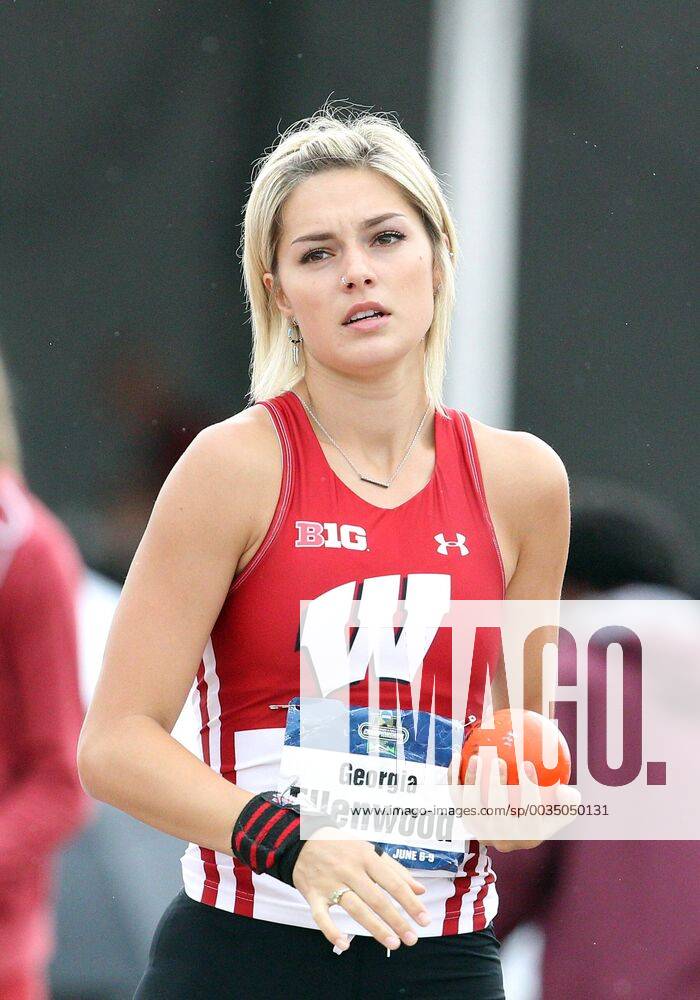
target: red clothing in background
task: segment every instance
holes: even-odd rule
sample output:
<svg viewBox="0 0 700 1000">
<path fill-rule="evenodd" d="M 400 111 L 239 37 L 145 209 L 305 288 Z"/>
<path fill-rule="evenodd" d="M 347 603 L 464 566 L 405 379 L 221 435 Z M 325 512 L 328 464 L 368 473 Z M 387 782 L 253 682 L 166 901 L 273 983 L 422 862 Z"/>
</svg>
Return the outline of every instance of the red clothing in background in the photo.
<svg viewBox="0 0 700 1000">
<path fill-rule="evenodd" d="M 698 1000 L 700 996 L 700 843 L 696 841 L 547 841 L 537 848 L 494 855 L 500 904 L 494 927 L 501 940 L 523 921 L 535 920 L 544 934 L 541 1000 Z M 593 657 L 589 712 L 592 719 L 602 720 L 606 697 L 604 649 Z M 571 706 L 561 704 L 557 712 L 559 724 L 576 759 Z M 562 684 L 574 684 L 576 677 L 575 663 L 567 662 L 559 672 Z M 591 737 L 602 760 L 604 729 L 599 724 Z M 639 717 L 643 706 L 637 698 L 631 710 Z"/>
<path fill-rule="evenodd" d="M 77 548 L 62 524 L 28 489 L 22 478 L 6 466 L 0 466 L 0 943 L 0 980 L 46 965 L 54 950 L 53 905 L 53 859 L 58 848 L 85 823 L 92 813 L 91 801 L 80 786 L 76 763 L 77 741 L 84 714 L 79 692 L 76 617 L 77 590 L 82 576 L 82 563 Z"/>
</svg>

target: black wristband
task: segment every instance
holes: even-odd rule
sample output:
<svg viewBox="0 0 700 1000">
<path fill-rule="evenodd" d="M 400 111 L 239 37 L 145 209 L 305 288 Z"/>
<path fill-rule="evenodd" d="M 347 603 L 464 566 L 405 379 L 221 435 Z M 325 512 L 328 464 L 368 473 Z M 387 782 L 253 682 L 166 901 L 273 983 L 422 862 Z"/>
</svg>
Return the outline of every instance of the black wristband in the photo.
<svg viewBox="0 0 700 1000">
<path fill-rule="evenodd" d="M 288 884 L 293 886 L 292 873 L 298 856 L 306 842 L 300 838 L 300 808 L 297 804 L 283 803 L 278 793 L 267 791 L 254 796 L 244 807 L 234 825 L 231 840 L 232 854 L 258 874 L 268 874 Z M 311 824 L 311 832 L 324 826 L 334 826 L 332 819 L 324 814 L 304 816 L 305 824 Z"/>
</svg>

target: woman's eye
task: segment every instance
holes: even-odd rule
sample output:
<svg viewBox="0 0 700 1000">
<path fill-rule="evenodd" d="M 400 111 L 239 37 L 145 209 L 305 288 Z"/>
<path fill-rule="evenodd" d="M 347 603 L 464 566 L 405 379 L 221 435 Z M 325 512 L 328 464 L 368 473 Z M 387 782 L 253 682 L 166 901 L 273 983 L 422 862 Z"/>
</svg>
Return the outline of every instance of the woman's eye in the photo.
<svg viewBox="0 0 700 1000">
<path fill-rule="evenodd" d="M 316 256 L 317 254 L 328 253 L 328 251 L 320 249 L 310 251 L 303 256 L 301 260 L 302 264 L 312 261 L 316 261 L 322 258 Z"/>
<path fill-rule="evenodd" d="M 385 231 L 377 235 L 376 239 L 379 240 L 383 237 L 393 237 L 397 240 L 401 240 L 405 239 L 405 235 L 397 231 Z M 390 244 L 381 244 L 384 245 L 392 245 Z"/>
<path fill-rule="evenodd" d="M 379 241 L 381 246 L 390 246 L 396 241 L 405 240 L 405 235 L 397 231 L 383 231 L 374 238 L 374 242 Z M 313 262 L 325 259 L 316 255 L 325 254 L 329 254 L 328 250 L 318 248 L 308 252 L 301 258 L 301 263 Z M 391 242 L 383 242 L 385 237 L 391 238 Z"/>
</svg>

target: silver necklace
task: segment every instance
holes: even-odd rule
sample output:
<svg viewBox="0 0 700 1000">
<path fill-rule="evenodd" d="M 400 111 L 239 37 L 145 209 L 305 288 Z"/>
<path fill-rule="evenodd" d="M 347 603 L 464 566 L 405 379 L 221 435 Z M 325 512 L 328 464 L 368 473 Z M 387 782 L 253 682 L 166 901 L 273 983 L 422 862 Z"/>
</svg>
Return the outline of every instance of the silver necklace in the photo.
<svg viewBox="0 0 700 1000">
<path fill-rule="evenodd" d="M 407 459 L 418 437 L 430 409 L 429 404 L 403 457 L 391 477 L 385 482 L 365 476 L 359 471 L 352 461 L 319 420 L 311 407 L 299 396 L 295 393 L 307 412 L 331 443 L 339 452 L 362 481 L 388 489 L 396 478 Z"/>
</svg>

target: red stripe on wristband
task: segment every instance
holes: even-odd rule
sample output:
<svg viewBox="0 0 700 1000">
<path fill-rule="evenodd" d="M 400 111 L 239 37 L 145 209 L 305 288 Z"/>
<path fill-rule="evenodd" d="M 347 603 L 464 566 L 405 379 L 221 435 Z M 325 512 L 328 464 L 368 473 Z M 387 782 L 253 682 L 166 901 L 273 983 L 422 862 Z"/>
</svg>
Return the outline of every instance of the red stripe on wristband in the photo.
<svg viewBox="0 0 700 1000">
<path fill-rule="evenodd" d="M 300 816 L 297 814 L 287 826 L 282 831 L 277 838 L 273 845 L 273 850 L 276 850 L 289 833 L 291 833 L 296 826 L 300 825 Z"/>
<path fill-rule="evenodd" d="M 258 842 L 262 841 L 265 836 L 273 825 L 283 819 L 287 811 L 280 809 L 270 818 L 260 830 L 256 836 L 255 840 Z"/>
<path fill-rule="evenodd" d="M 271 816 L 257 834 L 251 848 L 250 856 L 251 860 L 251 867 L 254 871 L 257 870 L 257 852 L 258 846 L 263 840 L 268 831 L 277 823 L 284 818 L 286 810 L 278 808 L 272 817 Z"/>
<path fill-rule="evenodd" d="M 257 871 L 257 842 L 252 842 L 250 850 L 249 861 L 249 866 L 253 871 Z"/>
<path fill-rule="evenodd" d="M 242 853 L 242 847 L 243 841 L 246 836 L 249 829 L 265 811 L 273 807 L 271 803 L 267 802 L 263 802 L 254 812 L 237 833 L 235 839 L 235 847 L 237 852 Z"/>
<path fill-rule="evenodd" d="M 272 804 L 268 802 L 263 802 L 247 821 L 242 828 L 242 832 L 247 833 L 250 828 L 264 811 L 274 808 Z"/>
<path fill-rule="evenodd" d="M 300 818 L 297 814 L 294 818 L 282 831 L 275 842 L 272 849 L 268 855 L 266 862 L 266 866 L 268 869 L 272 867 L 276 860 L 277 849 L 280 845 L 300 823 Z"/>
</svg>

